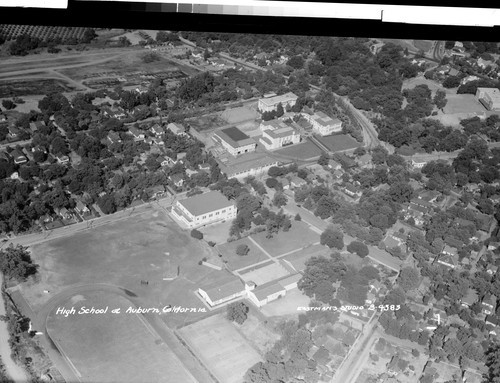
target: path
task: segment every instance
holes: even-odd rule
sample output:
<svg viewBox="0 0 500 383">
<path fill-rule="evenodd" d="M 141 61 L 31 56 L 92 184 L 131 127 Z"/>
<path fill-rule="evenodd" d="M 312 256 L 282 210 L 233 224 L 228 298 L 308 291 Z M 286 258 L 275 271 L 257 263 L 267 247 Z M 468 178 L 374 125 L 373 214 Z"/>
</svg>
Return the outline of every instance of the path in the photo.
<svg viewBox="0 0 500 383">
<path fill-rule="evenodd" d="M 9 335 L 6 322 L 0 320 L 0 357 L 1 361 L 5 367 L 8 376 L 9 376 L 17 383 L 23 383 L 28 381 L 28 378 L 24 369 L 16 364 L 11 357 L 11 351 L 9 343 Z M 0 316 L 4 316 L 6 313 L 5 307 L 5 303 L 3 298 L 3 294 L 0 294 Z M 4 285 L 3 284 L 3 276 L 0 271 L 0 286 Z"/>
</svg>

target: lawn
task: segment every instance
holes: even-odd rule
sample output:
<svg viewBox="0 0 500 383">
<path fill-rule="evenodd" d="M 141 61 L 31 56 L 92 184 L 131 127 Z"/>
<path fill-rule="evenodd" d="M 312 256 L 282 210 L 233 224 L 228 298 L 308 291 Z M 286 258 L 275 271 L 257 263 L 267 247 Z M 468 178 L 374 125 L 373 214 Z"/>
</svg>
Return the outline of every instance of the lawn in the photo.
<svg viewBox="0 0 500 383">
<path fill-rule="evenodd" d="M 258 352 L 247 342 L 237 329 L 235 324 L 225 319 L 224 314 L 218 314 L 178 330 L 181 336 L 207 368 L 214 374 L 221 383 L 239 383 L 243 381 L 243 377 L 247 370 L 262 359 Z"/>
<path fill-rule="evenodd" d="M 261 308 L 261 312 L 268 317 L 276 317 L 291 316 L 293 319 L 297 319 L 298 315 L 302 312 L 297 310 L 298 307 L 308 307 L 310 302 L 310 298 L 305 295 L 298 289 L 294 289 L 286 292 L 286 296 L 282 298 L 272 302 L 266 305 Z"/>
<path fill-rule="evenodd" d="M 273 152 L 279 155 L 283 155 L 295 158 L 299 160 L 307 160 L 315 157 L 319 157 L 321 155 L 322 151 L 315 145 L 311 142 L 307 141 L 302 143 L 284 148 L 275 151 Z"/>
<path fill-rule="evenodd" d="M 9 97 L 37 95 L 47 94 L 53 92 L 67 92 L 75 90 L 75 89 L 63 80 L 49 79 L 27 79 L 25 80 L 0 80 L 0 98 L 5 98 Z"/>
<path fill-rule="evenodd" d="M 413 43 L 415 47 L 419 50 L 426 52 L 430 50 L 432 46 L 432 41 L 428 40 L 413 40 Z"/>
<path fill-rule="evenodd" d="M 227 261 L 228 267 L 232 270 L 236 270 L 244 268 L 264 260 L 269 259 L 254 243 L 247 238 L 243 238 L 236 241 L 226 243 L 218 246 L 219 253 L 223 255 L 223 259 Z M 236 247 L 241 244 L 246 244 L 250 249 L 249 253 L 245 256 L 241 256 L 236 254 Z"/>
<path fill-rule="evenodd" d="M 230 124 L 255 119 L 259 116 L 258 112 L 249 108 L 245 107 L 238 107 L 230 109 L 226 109 L 221 115 L 222 118 Z"/>
<path fill-rule="evenodd" d="M 273 256 L 278 256 L 304 247 L 314 243 L 319 242 L 319 235 L 311 230 L 307 224 L 301 221 L 293 221 L 291 229 L 287 232 L 280 231 L 279 234 L 272 238 L 268 239 L 266 237 L 266 233 L 262 232 L 251 236 L 258 244 L 264 248 L 267 252 Z"/>
<path fill-rule="evenodd" d="M 445 114 L 468 113 L 483 112 L 486 110 L 479 102 L 474 95 L 470 94 L 448 94 L 446 97 L 448 101 L 444 109 Z"/>
<path fill-rule="evenodd" d="M 149 327 L 145 323 L 141 316 L 136 314 L 128 314 L 124 312 L 128 307 L 133 306 L 128 300 L 117 295 L 94 292 L 72 297 L 64 306 L 69 309 L 74 306 L 76 313 L 69 316 L 50 314 L 47 321 L 47 332 L 69 359 L 81 375 L 81 381 L 98 383 L 115 382 L 141 382 L 152 381 L 160 383 L 197 382 L 194 378 L 186 369 L 174 353 L 162 342 L 160 337 Z M 77 314 L 82 306 L 88 308 L 97 307 L 121 308 L 122 314 L 113 314 L 109 312 L 105 314 Z"/>
<path fill-rule="evenodd" d="M 335 152 L 343 151 L 356 148 L 362 145 L 351 137 L 347 135 L 340 134 L 338 135 L 334 135 L 322 137 L 318 135 L 316 138 L 327 147 L 332 151 Z"/>
<path fill-rule="evenodd" d="M 46 242 L 32 247 L 32 257 L 35 263 L 40 265 L 40 283 L 23 283 L 23 294 L 35 310 L 49 299 L 51 295 L 43 294 L 43 290 L 48 290 L 55 294 L 74 284 L 84 284 L 105 283 L 129 289 L 146 301 L 184 305 L 203 305 L 192 292 L 197 288 L 198 282 L 214 271 L 198 265 L 198 261 L 204 256 L 208 256 L 214 251 L 203 242 L 190 237 L 189 232 L 182 230 L 166 216 L 164 211 L 151 210 L 140 215 L 101 227 L 97 230 L 89 230 L 64 238 Z M 180 267 L 180 278 L 173 281 L 163 281 L 165 276 Z M 141 285 L 140 280 L 150 281 L 148 286 Z"/>
</svg>

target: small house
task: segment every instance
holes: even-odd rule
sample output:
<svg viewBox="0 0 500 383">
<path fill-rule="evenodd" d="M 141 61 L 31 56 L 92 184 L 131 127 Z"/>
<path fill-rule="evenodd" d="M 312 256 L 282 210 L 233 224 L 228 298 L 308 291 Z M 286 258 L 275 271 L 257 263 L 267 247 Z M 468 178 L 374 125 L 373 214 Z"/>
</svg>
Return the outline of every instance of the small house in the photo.
<svg viewBox="0 0 500 383">
<path fill-rule="evenodd" d="M 461 300 L 461 306 L 465 307 L 469 307 L 473 305 L 474 303 L 478 301 L 478 296 L 475 290 L 471 288 L 470 287 L 467 293 Z"/>
<path fill-rule="evenodd" d="M 129 131 L 135 139 L 145 140 L 145 135 L 144 131 L 141 130 L 135 127 L 131 127 L 129 130 Z"/>
<path fill-rule="evenodd" d="M 175 186 L 179 187 L 183 187 L 182 186 L 184 182 L 184 178 L 182 174 L 173 174 L 175 175 L 171 175 L 169 178 Z"/>
</svg>

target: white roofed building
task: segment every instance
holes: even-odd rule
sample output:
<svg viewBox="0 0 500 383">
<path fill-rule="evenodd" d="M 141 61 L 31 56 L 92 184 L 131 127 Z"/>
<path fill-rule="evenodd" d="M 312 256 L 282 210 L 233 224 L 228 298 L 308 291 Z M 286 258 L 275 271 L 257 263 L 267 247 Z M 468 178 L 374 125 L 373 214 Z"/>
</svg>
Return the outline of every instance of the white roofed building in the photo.
<svg viewBox="0 0 500 383">
<path fill-rule="evenodd" d="M 293 107 L 298 99 L 298 96 L 291 92 L 287 93 L 279 96 L 277 96 L 266 98 L 260 98 L 258 104 L 258 108 L 260 112 L 268 112 L 275 111 L 280 103 L 284 109 L 288 106 Z"/>
<path fill-rule="evenodd" d="M 342 122 L 337 118 L 332 118 L 323 112 L 319 111 L 311 115 L 307 113 L 302 114 L 305 119 L 310 122 L 312 126 L 314 131 L 322 136 L 330 135 L 331 134 L 342 131 Z"/>
<path fill-rule="evenodd" d="M 479 101 L 486 109 L 491 110 L 500 110 L 500 90 L 497 88 L 488 88 L 478 87 L 476 93 L 476 97 Z"/>
<path fill-rule="evenodd" d="M 259 141 L 262 144 L 269 150 L 281 148 L 283 146 L 299 143 L 300 141 L 300 134 L 291 127 L 283 123 L 279 124 L 275 123 L 268 125 L 268 128 L 263 130 L 263 134 Z"/>
</svg>

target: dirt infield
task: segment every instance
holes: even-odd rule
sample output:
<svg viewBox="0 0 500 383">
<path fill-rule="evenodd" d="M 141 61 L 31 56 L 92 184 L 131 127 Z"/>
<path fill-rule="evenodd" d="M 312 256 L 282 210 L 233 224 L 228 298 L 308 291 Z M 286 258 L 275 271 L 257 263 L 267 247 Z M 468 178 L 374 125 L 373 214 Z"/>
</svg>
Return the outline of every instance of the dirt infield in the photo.
<svg viewBox="0 0 500 383">
<path fill-rule="evenodd" d="M 237 123 L 257 118 L 260 115 L 255 111 L 246 107 L 238 107 L 236 108 L 228 109 L 223 112 L 221 117 L 229 123 Z"/>
<path fill-rule="evenodd" d="M 296 145 L 292 145 L 288 147 L 274 151 L 276 154 L 288 156 L 294 159 L 301 160 L 308 160 L 320 156 L 322 152 L 317 146 L 310 142 L 307 141 Z"/>
<path fill-rule="evenodd" d="M 244 375 L 248 369 L 256 363 L 262 360 L 258 352 L 251 346 L 248 343 L 231 322 L 224 318 L 223 314 L 219 314 L 182 328 L 179 332 L 183 339 L 191 348 L 194 352 L 212 372 L 221 383 L 242 383 Z"/>
<path fill-rule="evenodd" d="M 156 382 L 161 383 L 196 382 L 194 378 L 185 368 L 180 361 L 140 315 L 126 312 L 129 307 L 136 307 L 124 298 L 113 294 L 93 292 L 75 296 L 68 300 L 63 307 L 69 310 L 74 307 L 75 314 L 65 315 L 54 312 L 49 315 L 47 322 L 47 332 L 63 354 L 71 363 L 80 375 L 80 381 L 89 383 L 136 382 Z M 84 309 L 89 309 L 93 307 L 103 309 L 108 306 L 108 312 L 104 314 L 77 314 Z M 111 314 L 113 308 L 121 308 L 121 314 Z"/>
</svg>

